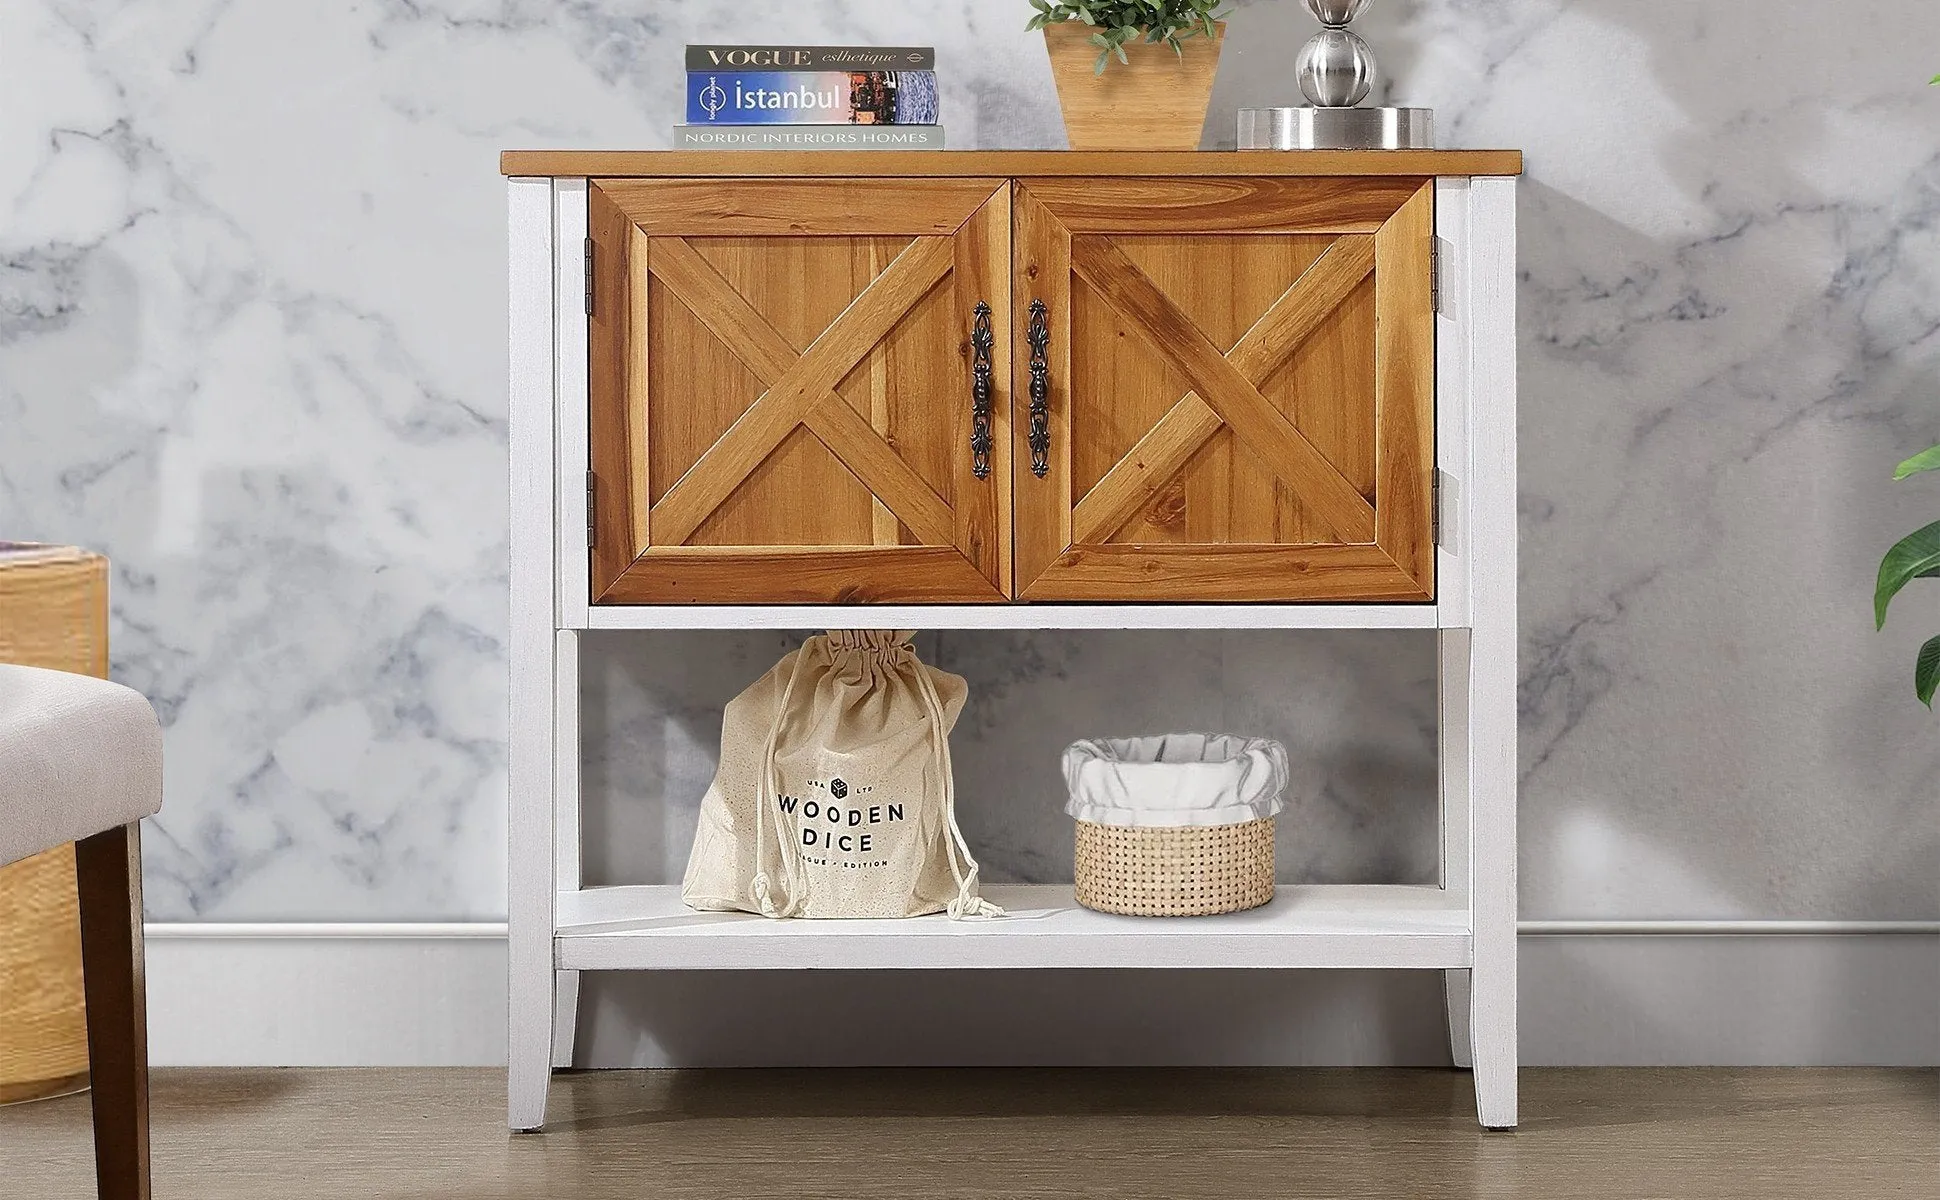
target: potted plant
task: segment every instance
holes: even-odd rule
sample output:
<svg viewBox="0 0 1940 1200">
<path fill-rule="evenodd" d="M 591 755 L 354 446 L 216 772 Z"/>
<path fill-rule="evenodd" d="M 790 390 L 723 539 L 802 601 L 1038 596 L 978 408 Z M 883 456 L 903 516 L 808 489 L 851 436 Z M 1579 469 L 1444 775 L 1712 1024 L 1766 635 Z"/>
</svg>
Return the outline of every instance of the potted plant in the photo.
<svg viewBox="0 0 1940 1200">
<path fill-rule="evenodd" d="M 1875 603 L 1876 625 L 1882 629 L 1891 600 L 1908 583 L 1916 578 L 1940 575 L 1940 520 L 1909 534 L 1890 549 L 1881 562 L 1876 586 Z M 1936 688 L 1940 686 L 1940 636 L 1935 636 L 1924 643 L 1916 656 L 1915 689 L 1917 697 L 1931 709 Z M 1940 446 L 1935 446 L 1901 463 L 1894 473 L 1895 481 L 1940 468 Z"/>
<path fill-rule="evenodd" d="M 1880 565 L 1875 592 L 1876 627 L 1883 628 L 1890 602 L 1906 584 L 1917 578 L 1940 575 L 1940 520 L 1905 536 L 1887 552 Z M 1915 668 L 1915 694 L 1930 710 L 1936 689 L 1940 687 L 1940 635 L 1926 641 L 1917 653 Z M 1902 462 L 1896 469 L 1893 477 L 1895 481 L 1940 468 L 1940 446 L 1934 446 Z M 1940 75 L 1930 82 L 1940 87 Z"/>
<path fill-rule="evenodd" d="M 1036 12 L 1026 28 L 1044 32 L 1071 148 L 1077 150 L 1122 149 L 1194 150 L 1200 145 L 1225 32 L 1221 0 L 1030 0 Z"/>
</svg>

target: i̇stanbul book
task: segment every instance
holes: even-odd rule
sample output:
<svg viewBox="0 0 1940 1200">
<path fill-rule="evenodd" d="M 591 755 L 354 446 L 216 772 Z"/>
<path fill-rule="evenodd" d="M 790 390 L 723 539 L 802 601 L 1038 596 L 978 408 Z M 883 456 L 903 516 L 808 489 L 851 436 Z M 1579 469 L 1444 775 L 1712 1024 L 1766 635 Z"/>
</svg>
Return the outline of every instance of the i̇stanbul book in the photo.
<svg viewBox="0 0 1940 1200">
<path fill-rule="evenodd" d="M 938 124 L 941 109 L 934 71 L 867 71 L 843 72 L 700 72 L 688 74 L 687 121 L 690 125 L 725 124 L 758 125 L 815 124 L 892 125 Z"/>
</svg>

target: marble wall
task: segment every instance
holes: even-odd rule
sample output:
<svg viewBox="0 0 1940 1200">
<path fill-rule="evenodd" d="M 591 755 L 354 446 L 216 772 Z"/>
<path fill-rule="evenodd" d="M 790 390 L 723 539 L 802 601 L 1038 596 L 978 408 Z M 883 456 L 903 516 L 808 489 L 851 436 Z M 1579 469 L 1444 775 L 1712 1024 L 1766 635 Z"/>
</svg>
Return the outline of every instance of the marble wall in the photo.
<svg viewBox="0 0 1940 1200">
<path fill-rule="evenodd" d="M 1061 130 L 1041 44 L 1021 31 L 1026 5 L 962 0 L 402 0 L 300 5 L 254 0 L 10 0 L 0 23 L 0 535 L 81 541 L 115 556 L 114 674 L 154 697 L 168 727 L 168 806 L 148 835 L 148 902 L 156 919 L 467 919 L 503 913 L 505 549 L 504 202 L 494 152 L 505 146 L 661 146 L 676 116 L 681 43 L 739 38 L 936 43 L 944 59 L 946 120 L 957 147 L 1055 147 Z M 1940 484 L 1887 482 L 1896 459 L 1940 438 L 1940 89 L 1940 9 L 1922 0 L 1824 6 L 1748 0 L 1382 0 L 1363 24 L 1401 83 L 1391 97 L 1438 107 L 1444 145 L 1523 147 L 1523 908 L 1526 916 L 1932 917 L 1940 906 L 1940 727 L 1910 696 L 1910 654 L 1937 621 L 1931 592 L 1910 592 L 1884 635 L 1871 631 L 1867 594 L 1879 552 L 1940 508 Z M 1058 878 L 1070 835 L 1055 807 L 1055 749 L 1077 734 L 1211 724 L 1287 737 L 1301 764 L 1285 871 L 1302 879 L 1423 879 L 1432 850 L 1432 646 L 1415 634 L 1129 637 L 955 634 L 925 639 L 926 654 L 971 678 L 976 698 L 959 738 L 966 824 L 997 878 Z M 725 699 L 782 651 L 769 637 L 592 639 L 588 685 L 594 878 L 659 880 L 676 874 Z M 1235 106 L 1292 97 L 1288 58 L 1311 24 L 1290 0 L 1239 7 L 1208 140 L 1230 131 Z"/>
</svg>

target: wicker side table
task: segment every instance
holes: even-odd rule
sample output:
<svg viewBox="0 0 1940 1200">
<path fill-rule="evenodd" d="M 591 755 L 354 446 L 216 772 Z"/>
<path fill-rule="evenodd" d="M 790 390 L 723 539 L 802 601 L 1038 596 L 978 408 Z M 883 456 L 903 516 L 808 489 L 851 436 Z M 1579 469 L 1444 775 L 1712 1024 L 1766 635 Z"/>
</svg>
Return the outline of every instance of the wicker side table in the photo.
<svg viewBox="0 0 1940 1200">
<path fill-rule="evenodd" d="M 84 1091 L 89 1079 L 74 857 L 71 844 L 0 869 L 0 977 L 10 985 L 0 991 L 0 1105 Z M 0 542 L 0 661 L 105 677 L 107 673 L 108 562 L 104 557 L 67 547 L 15 548 Z"/>
</svg>

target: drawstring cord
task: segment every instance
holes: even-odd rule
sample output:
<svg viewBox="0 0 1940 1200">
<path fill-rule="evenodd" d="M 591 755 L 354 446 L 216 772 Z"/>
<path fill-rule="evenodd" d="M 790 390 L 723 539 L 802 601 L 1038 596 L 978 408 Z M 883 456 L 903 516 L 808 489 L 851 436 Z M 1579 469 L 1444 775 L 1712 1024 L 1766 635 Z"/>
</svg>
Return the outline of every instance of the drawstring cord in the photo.
<svg viewBox="0 0 1940 1200">
<path fill-rule="evenodd" d="M 960 830 L 956 817 L 953 766 L 943 706 L 927 667 L 919 661 L 912 661 L 918 687 L 931 719 L 937 762 L 941 775 L 947 831 L 945 851 L 957 889 L 956 896 L 946 905 L 946 912 L 952 920 L 983 916 L 1004 916 L 1004 909 L 977 895 L 979 866 L 972 855 Z M 958 857 L 960 852 L 964 867 L 959 868 Z"/>
<path fill-rule="evenodd" d="M 778 802 L 779 791 L 776 758 L 780 734 L 789 712 L 789 703 L 815 639 L 811 638 L 797 651 L 796 660 L 783 689 L 763 751 L 757 790 L 756 871 L 751 884 L 752 895 L 763 916 L 774 918 L 791 917 L 801 906 L 797 855 L 778 816 L 775 820 L 775 840 L 779 849 L 787 891 L 786 907 L 778 909 L 772 898 L 772 880 L 761 864 L 762 850 L 766 843 L 766 815 L 769 805 Z"/>
</svg>

